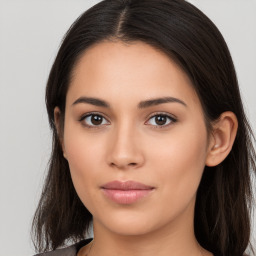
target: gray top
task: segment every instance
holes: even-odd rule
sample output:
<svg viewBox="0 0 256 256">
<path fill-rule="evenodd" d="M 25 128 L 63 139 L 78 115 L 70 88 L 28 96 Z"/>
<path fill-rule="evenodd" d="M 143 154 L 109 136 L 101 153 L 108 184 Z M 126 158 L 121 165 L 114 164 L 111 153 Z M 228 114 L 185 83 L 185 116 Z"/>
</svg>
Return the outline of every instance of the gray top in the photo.
<svg viewBox="0 0 256 256">
<path fill-rule="evenodd" d="M 53 251 L 42 253 L 34 255 L 35 256 L 77 256 L 78 251 L 84 246 L 92 241 L 92 238 L 90 239 L 83 240 L 78 243 L 77 243 L 65 248 L 57 249 Z"/>
</svg>

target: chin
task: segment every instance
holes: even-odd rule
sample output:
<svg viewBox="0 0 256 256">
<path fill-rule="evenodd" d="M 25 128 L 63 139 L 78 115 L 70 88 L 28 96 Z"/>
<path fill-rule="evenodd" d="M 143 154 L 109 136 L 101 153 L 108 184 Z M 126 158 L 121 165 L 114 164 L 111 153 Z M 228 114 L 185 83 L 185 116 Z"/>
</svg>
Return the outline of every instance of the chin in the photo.
<svg viewBox="0 0 256 256">
<path fill-rule="evenodd" d="M 122 210 L 120 211 L 116 211 L 111 214 L 106 214 L 106 212 L 104 216 L 99 216 L 99 218 L 94 218 L 94 224 L 98 225 L 99 224 L 109 231 L 122 236 L 136 236 L 145 235 L 155 231 L 166 225 L 167 222 L 171 221 L 171 217 L 167 220 L 162 220 L 164 219 L 159 218 L 158 214 L 153 214 L 149 212 L 145 211 L 132 211 Z"/>
<path fill-rule="evenodd" d="M 121 236 L 138 236 L 147 234 L 153 231 L 153 228 L 150 223 L 145 222 L 145 220 L 141 220 L 140 222 L 135 221 L 131 222 L 124 221 L 120 221 L 113 223 L 107 223 L 106 226 L 110 231 L 117 234 Z"/>
</svg>

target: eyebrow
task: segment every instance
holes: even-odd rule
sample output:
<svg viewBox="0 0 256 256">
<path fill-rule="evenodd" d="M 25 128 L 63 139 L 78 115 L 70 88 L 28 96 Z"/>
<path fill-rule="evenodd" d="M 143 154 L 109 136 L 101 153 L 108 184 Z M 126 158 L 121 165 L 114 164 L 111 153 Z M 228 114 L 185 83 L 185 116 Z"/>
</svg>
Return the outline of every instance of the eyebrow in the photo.
<svg viewBox="0 0 256 256">
<path fill-rule="evenodd" d="M 138 104 L 138 108 L 140 109 L 149 107 L 165 103 L 179 103 L 187 107 L 187 104 L 183 101 L 177 98 L 173 97 L 162 97 L 158 98 L 155 98 L 142 101 Z M 110 104 L 103 100 L 96 98 L 90 97 L 86 97 L 84 96 L 79 98 L 71 105 L 75 105 L 81 103 L 85 103 L 101 107 L 110 108 Z"/>
<path fill-rule="evenodd" d="M 84 96 L 79 98 L 71 105 L 75 105 L 81 103 L 86 103 L 97 106 L 102 107 L 110 108 L 110 106 L 106 101 L 96 98 L 88 97 L 84 97 Z"/>
<path fill-rule="evenodd" d="M 144 108 L 157 105 L 165 103 L 179 103 L 185 106 L 187 106 L 185 102 L 177 98 L 171 97 L 163 97 L 159 98 L 156 98 L 143 101 L 138 104 L 138 108 Z"/>
</svg>

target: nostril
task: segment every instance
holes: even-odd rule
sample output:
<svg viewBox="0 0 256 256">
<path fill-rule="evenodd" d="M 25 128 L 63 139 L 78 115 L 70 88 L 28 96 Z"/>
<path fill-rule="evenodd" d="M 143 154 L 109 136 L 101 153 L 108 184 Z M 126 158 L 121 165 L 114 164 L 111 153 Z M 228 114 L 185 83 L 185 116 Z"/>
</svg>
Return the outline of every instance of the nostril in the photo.
<svg viewBox="0 0 256 256">
<path fill-rule="evenodd" d="M 130 163 L 126 166 L 137 166 L 137 163 Z M 122 166 L 120 165 L 122 164 L 118 165 L 113 162 L 109 165 L 114 166 Z"/>
</svg>

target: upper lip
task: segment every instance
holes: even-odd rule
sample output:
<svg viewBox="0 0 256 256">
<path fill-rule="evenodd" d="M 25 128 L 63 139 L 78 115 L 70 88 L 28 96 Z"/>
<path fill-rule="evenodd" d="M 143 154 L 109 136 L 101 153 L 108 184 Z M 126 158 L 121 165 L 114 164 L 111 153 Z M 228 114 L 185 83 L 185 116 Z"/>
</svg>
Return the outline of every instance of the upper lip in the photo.
<svg viewBox="0 0 256 256">
<path fill-rule="evenodd" d="M 105 189 L 120 190 L 149 190 L 154 188 L 154 187 L 146 185 L 142 183 L 134 181 L 128 180 L 130 181 L 124 181 L 126 182 L 116 180 L 107 183 L 100 187 Z"/>
</svg>

